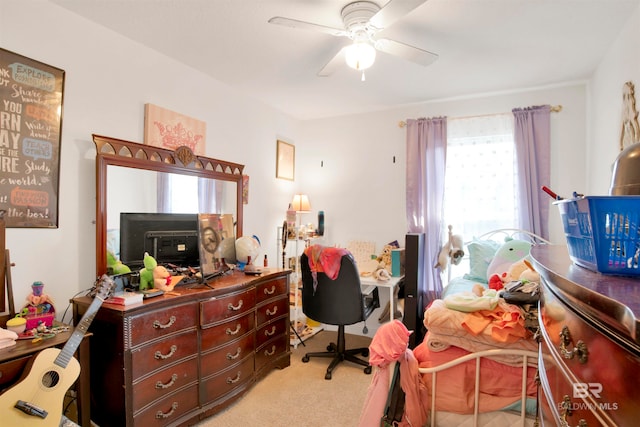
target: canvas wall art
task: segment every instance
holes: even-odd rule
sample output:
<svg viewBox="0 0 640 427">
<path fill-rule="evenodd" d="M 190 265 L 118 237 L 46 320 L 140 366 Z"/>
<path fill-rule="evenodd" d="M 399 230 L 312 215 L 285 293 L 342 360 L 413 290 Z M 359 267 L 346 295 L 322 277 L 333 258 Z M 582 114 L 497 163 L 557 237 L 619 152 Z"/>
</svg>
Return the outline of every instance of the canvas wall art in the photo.
<svg viewBox="0 0 640 427">
<path fill-rule="evenodd" d="M 145 106 L 145 118 L 144 141 L 147 144 L 171 150 L 174 150 L 181 146 L 186 146 L 192 150 L 196 155 L 205 155 L 206 122 L 191 117 L 148 103 Z"/>
</svg>

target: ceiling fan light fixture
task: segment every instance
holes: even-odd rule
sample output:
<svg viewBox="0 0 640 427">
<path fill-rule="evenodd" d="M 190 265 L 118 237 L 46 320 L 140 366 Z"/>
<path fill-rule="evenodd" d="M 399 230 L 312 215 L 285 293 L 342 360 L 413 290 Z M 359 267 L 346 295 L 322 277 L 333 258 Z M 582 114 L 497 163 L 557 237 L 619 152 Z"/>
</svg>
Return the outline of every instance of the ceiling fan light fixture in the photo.
<svg viewBox="0 0 640 427">
<path fill-rule="evenodd" d="M 357 41 L 346 48 L 345 53 L 346 64 L 353 69 L 361 71 L 367 69 L 373 65 L 376 55 L 376 50 L 369 42 Z"/>
</svg>

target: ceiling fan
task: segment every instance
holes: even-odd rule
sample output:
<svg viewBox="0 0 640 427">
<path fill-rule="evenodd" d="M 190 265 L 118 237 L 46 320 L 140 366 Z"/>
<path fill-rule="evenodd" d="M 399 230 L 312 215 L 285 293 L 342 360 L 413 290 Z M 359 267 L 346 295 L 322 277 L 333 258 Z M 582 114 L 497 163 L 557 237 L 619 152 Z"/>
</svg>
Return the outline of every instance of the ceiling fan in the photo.
<svg viewBox="0 0 640 427">
<path fill-rule="evenodd" d="M 437 54 L 393 40 L 379 37 L 376 34 L 386 28 L 425 2 L 427 0 L 391 0 L 382 8 L 372 1 L 360 1 L 352 2 L 343 7 L 341 14 L 344 25 L 344 29 L 339 29 L 304 21 L 277 16 L 269 19 L 268 23 L 296 28 L 313 30 L 329 34 L 338 37 L 348 37 L 353 43 L 342 48 L 319 72 L 318 76 L 329 76 L 345 61 L 350 67 L 363 72 L 362 79 L 364 81 L 364 70 L 370 67 L 375 60 L 376 50 L 396 56 L 424 66 L 430 65 L 438 58 Z"/>
</svg>

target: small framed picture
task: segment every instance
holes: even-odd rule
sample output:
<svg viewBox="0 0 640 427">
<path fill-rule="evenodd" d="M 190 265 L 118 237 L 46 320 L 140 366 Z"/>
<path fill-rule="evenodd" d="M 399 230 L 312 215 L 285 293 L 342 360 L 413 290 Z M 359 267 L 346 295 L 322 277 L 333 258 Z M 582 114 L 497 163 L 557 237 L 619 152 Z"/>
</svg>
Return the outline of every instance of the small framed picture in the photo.
<svg viewBox="0 0 640 427">
<path fill-rule="evenodd" d="M 295 176 L 295 146 L 278 139 L 277 144 L 276 169 L 276 178 L 284 179 L 293 181 Z"/>
</svg>

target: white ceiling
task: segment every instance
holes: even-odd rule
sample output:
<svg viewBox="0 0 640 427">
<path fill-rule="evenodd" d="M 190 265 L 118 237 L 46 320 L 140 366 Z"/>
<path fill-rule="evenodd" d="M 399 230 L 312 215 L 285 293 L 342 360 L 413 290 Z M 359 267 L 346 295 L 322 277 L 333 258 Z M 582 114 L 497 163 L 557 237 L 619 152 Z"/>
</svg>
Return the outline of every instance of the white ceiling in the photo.
<svg viewBox="0 0 640 427">
<path fill-rule="evenodd" d="M 413 103 L 552 85 L 588 79 L 640 0 L 429 0 L 384 30 L 383 36 L 436 53 L 440 56 L 434 64 L 425 67 L 380 52 L 375 63 L 366 73 L 366 82 L 360 82 L 360 73 L 345 66 L 329 77 L 318 77 L 317 73 L 348 40 L 317 32 L 274 25 L 266 21 L 275 15 L 342 28 L 340 9 L 351 0 L 49 0 L 67 9 L 177 60 L 299 119 L 308 119 L 387 109 Z M 374 0 L 382 7 L 388 0 Z"/>
</svg>

